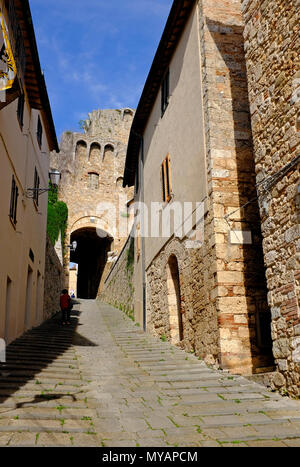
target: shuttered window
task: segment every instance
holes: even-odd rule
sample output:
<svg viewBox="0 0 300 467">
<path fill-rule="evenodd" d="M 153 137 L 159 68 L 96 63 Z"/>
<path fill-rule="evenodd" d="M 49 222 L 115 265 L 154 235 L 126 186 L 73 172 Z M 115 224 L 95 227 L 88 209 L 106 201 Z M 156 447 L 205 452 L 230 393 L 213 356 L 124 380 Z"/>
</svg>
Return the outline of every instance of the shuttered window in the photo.
<svg viewBox="0 0 300 467">
<path fill-rule="evenodd" d="M 37 170 L 38 169 L 35 169 L 34 180 L 34 190 L 35 188 L 34 194 L 34 198 L 33 198 L 37 206 L 39 205 L 39 197 L 40 179 Z"/>
<path fill-rule="evenodd" d="M 9 216 L 14 225 L 18 224 L 17 223 L 17 209 L 19 193 L 19 190 L 16 184 L 14 176 L 12 176 L 11 194 L 10 209 Z"/>
<path fill-rule="evenodd" d="M 21 94 L 21 95 L 18 100 L 17 116 L 19 123 L 21 127 L 22 129 L 23 127 L 23 123 L 24 111 L 25 99 L 24 94 Z"/>
<path fill-rule="evenodd" d="M 163 80 L 161 88 L 161 115 L 162 117 L 168 105 L 169 101 L 169 77 L 170 75 L 169 70 L 168 70 Z"/>
<path fill-rule="evenodd" d="M 170 201 L 172 196 L 171 177 L 171 170 L 170 155 L 168 154 L 166 158 L 164 160 L 161 165 L 161 176 L 162 194 L 163 200 L 164 202 L 168 202 Z"/>
<path fill-rule="evenodd" d="M 38 143 L 41 149 L 42 144 L 42 140 L 43 130 L 41 121 L 40 116 L 38 116 L 37 131 L 37 137 Z"/>
</svg>

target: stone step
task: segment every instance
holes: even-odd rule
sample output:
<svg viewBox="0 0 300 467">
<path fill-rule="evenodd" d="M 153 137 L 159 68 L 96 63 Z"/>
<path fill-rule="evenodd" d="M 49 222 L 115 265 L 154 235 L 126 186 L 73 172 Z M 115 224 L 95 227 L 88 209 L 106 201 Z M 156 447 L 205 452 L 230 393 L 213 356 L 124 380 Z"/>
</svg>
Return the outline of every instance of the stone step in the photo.
<svg viewBox="0 0 300 467">
<path fill-rule="evenodd" d="M 45 360 L 50 361 L 62 359 L 67 360 L 71 360 L 75 358 L 75 351 L 67 352 L 50 352 L 46 350 L 42 352 L 40 349 L 35 349 L 24 348 L 17 350 L 7 350 L 6 355 L 8 361 L 12 355 L 13 358 L 19 358 L 23 359 L 25 358 L 29 359 L 34 358 L 38 358 L 42 361 Z"/>
<path fill-rule="evenodd" d="M 222 377 L 222 375 L 210 370 L 201 368 L 189 369 L 182 368 L 184 369 L 172 370 L 166 370 L 164 369 L 159 371 L 147 370 L 147 371 L 150 375 L 151 376 L 159 377 L 164 376 L 171 377 L 182 376 L 180 375 L 187 376 L 192 375 L 199 376 L 199 380 L 203 377 L 207 377 L 205 375 L 214 376 L 216 380 Z"/>
<path fill-rule="evenodd" d="M 38 371 L 42 371 L 44 373 L 51 372 L 66 374 L 74 374 L 79 372 L 78 364 L 76 367 L 70 363 L 71 364 L 63 366 L 58 366 L 54 364 L 26 364 L 21 363 L 19 364 L 9 364 L 9 363 L 5 365 L 5 370 L 2 370 L 6 373 L 17 374 L 21 371 L 25 371 L 35 373 Z M 2 369 L 0 373 L 1 374 Z"/>
<path fill-rule="evenodd" d="M 27 377 L 31 378 L 34 376 L 35 378 L 42 377 L 62 379 L 68 379 L 81 380 L 80 375 L 78 370 L 71 370 L 65 371 L 53 369 L 53 371 L 51 368 L 47 369 L 46 368 L 41 371 L 39 370 L 33 372 L 25 369 L 22 369 L 10 371 L 5 371 L 5 375 L 0 378 L 0 384 L 1 386 L 1 381 L 5 381 L 6 377 L 10 376 L 11 377 Z"/>
<path fill-rule="evenodd" d="M 74 391 L 75 388 L 78 389 L 85 385 L 84 384 L 76 385 L 71 385 L 60 383 L 61 384 L 55 383 L 57 384 L 51 383 L 52 384 L 47 383 L 43 383 L 36 379 L 36 382 L 32 382 L 16 383 L 13 382 L 9 383 L 1 383 L 0 388 L 0 392 L 1 390 L 18 391 L 22 386 L 22 390 L 36 392 L 37 388 L 41 391 L 49 390 L 57 393 L 58 392 Z"/>
<path fill-rule="evenodd" d="M 50 347 L 46 345 L 40 345 L 32 343 L 31 344 L 21 344 L 13 348 L 7 348 L 7 353 L 9 356 L 12 352 L 14 355 L 19 354 L 23 354 L 23 352 L 28 353 L 34 353 L 38 356 L 41 352 L 41 355 L 57 356 L 62 355 L 66 356 L 70 356 L 74 354 L 74 350 L 72 350 L 71 346 L 65 346 L 61 347 L 57 346 Z"/>
<path fill-rule="evenodd" d="M 46 399 L 46 398 L 50 399 L 57 396 L 62 397 L 69 392 L 71 396 L 72 395 L 76 396 L 76 398 L 82 398 L 82 393 L 80 393 L 80 388 L 76 388 L 72 387 L 71 391 L 67 391 L 51 390 L 42 390 L 44 389 L 33 391 L 35 390 L 28 390 L 25 388 L 21 388 L 13 391 L 14 397 L 31 397 L 35 398 L 38 397 Z M 0 397 L 10 397 L 12 394 L 12 390 L 6 389 L 2 388 L 4 389 L 0 389 Z"/>
<path fill-rule="evenodd" d="M 32 374 L 31 377 L 12 375 L 5 376 L 0 378 L 0 388 L 4 388 L 6 384 L 11 384 L 20 386 L 26 384 L 37 384 L 41 383 L 42 385 L 46 384 L 53 385 L 65 385 L 65 384 L 73 386 L 81 386 L 83 383 L 83 381 L 78 379 L 74 380 L 67 379 L 67 380 L 63 378 L 62 374 L 60 378 L 50 378 L 44 374 L 37 376 L 37 374 Z"/>
<path fill-rule="evenodd" d="M 0 433 L 19 432 L 32 432 L 39 433 L 46 432 L 61 433 L 65 432 L 72 433 L 83 433 L 94 432 L 95 429 L 91 421 L 60 419 L 62 420 L 43 420 L 22 419 L 12 420 L 8 421 L 5 420 L 0 420 Z"/>
<path fill-rule="evenodd" d="M 32 358 L 32 357 L 20 359 L 19 357 L 14 359 L 10 357 L 7 360 L 6 364 L 2 364 L 0 367 L 0 373 L 5 370 L 6 367 L 15 365 L 17 366 L 22 365 L 22 367 L 34 365 L 45 367 L 52 367 L 67 368 L 71 365 L 75 367 L 75 368 L 79 368 L 79 364 L 78 359 L 44 359 L 36 357 L 37 358 Z"/>
<path fill-rule="evenodd" d="M 300 445 L 300 434 L 297 434 L 292 430 L 289 432 L 280 433 L 280 432 L 268 434 L 260 433 L 256 435 L 250 436 L 239 435 L 234 437 L 218 437 L 218 441 L 221 445 L 223 444 L 226 446 L 227 443 L 236 445 L 237 443 L 255 441 L 279 440 L 283 441 L 288 440 L 299 440 L 299 447 Z"/>
<path fill-rule="evenodd" d="M 50 408 L 55 408 L 58 406 L 63 406 L 67 408 L 78 408 L 82 409 L 86 408 L 99 407 L 99 402 L 95 402 L 92 398 L 85 398 L 81 399 L 70 395 L 58 395 L 54 399 L 50 399 L 45 397 L 17 397 L 14 395 L 8 399 L 0 396 L 0 410 L 4 409 L 9 408 L 13 409 L 28 408 L 36 407 L 37 403 L 39 408 L 43 407 Z"/>
<path fill-rule="evenodd" d="M 31 407 L 19 409 L 11 410 L 7 412 L 0 412 L 1 420 L 7 419 L 14 420 L 57 420 L 66 419 L 77 420 L 92 421 L 95 411 L 85 408 L 69 408 L 62 406 L 57 405 L 55 408 L 41 407 Z"/>
</svg>

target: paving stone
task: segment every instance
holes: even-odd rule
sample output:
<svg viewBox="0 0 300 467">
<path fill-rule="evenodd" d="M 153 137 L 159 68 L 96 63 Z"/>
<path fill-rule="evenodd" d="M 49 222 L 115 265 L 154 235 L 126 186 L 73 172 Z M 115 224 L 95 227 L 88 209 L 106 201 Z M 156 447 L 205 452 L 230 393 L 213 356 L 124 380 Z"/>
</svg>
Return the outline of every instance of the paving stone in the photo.
<svg viewBox="0 0 300 467">
<path fill-rule="evenodd" d="M 284 442 L 279 440 L 278 441 L 272 440 L 258 440 L 256 441 L 248 441 L 247 444 L 250 447 L 287 447 L 286 443 L 286 439 Z M 300 446 L 300 442 L 298 445 Z"/>
<path fill-rule="evenodd" d="M 286 439 L 283 441 L 283 445 L 284 444 L 289 447 L 300 447 L 300 437 L 297 439 Z"/>
<path fill-rule="evenodd" d="M 18 433 L 10 434 L 10 439 L 9 446 L 18 447 L 34 447 L 36 446 L 37 438 L 37 434 L 35 433 L 28 433 L 24 432 L 26 433 Z"/>
<path fill-rule="evenodd" d="M 0 433 L 0 445 L 1 447 L 6 446 L 7 446 L 9 442 L 12 437 L 12 434 L 10 433 Z"/>
<path fill-rule="evenodd" d="M 37 444 L 36 442 L 37 447 L 71 447 L 72 443 L 71 439 L 73 435 L 62 433 L 40 433 L 37 439 Z"/>
<path fill-rule="evenodd" d="M 11 374 L 8 379 L 0 378 L 0 392 L 8 394 L 0 399 L 0 446 L 11 440 L 10 445 L 34 445 L 36 440 L 38 446 L 68 446 L 147 447 L 176 446 L 181 447 L 214 446 L 235 447 L 255 445 L 278 446 L 297 445 L 300 438 L 300 401 L 294 401 L 269 392 L 265 388 L 242 377 L 211 369 L 194 357 L 141 331 L 120 311 L 94 301 L 81 301 L 77 308 L 85 312 L 80 315 L 80 335 L 88 342 L 93 342 L 93 346 L 72 345 L 70 338 L 66 347 L 58 345 L 59 355 L 55 355 L 55 337 L 53 329 L 49 332 L 52 344 L 51 351 L 47 356 L 40 344 L 34 346 L 34 337 L 39 341 L 41 336 L 33 331 L 30 339 L 24 339 L 10 348 L 9 354 L 16 359 L 11 364 Z M 41 326 L 45 332 L 42 336 L 46 343 L 48 337 L 47 330 L 50 323 Z M 74 331 L 70 328 L 63 331 L 71 337 Z M 43 384 L 36 385 L 37 380 Z"/>
</svg>

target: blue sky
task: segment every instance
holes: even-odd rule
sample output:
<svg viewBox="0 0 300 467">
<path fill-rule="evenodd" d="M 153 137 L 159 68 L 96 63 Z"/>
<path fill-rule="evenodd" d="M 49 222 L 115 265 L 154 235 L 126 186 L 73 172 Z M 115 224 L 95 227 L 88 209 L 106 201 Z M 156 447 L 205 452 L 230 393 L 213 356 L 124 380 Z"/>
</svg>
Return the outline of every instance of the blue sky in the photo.
<svg viewBox="0 0 300 467">
<path fill-rule="evenodd" d="M 79 131 L 79 121 L 86 118 L 91 111 L 100 108 L 118 108 L 127 107 L 136 108 L 172 4 L 172 0 L 58 0 L 30 0 L 32 14 L 42 68 L 44 71 L 57 134 L 59 141 L 63 131 Z"/>
</svg>

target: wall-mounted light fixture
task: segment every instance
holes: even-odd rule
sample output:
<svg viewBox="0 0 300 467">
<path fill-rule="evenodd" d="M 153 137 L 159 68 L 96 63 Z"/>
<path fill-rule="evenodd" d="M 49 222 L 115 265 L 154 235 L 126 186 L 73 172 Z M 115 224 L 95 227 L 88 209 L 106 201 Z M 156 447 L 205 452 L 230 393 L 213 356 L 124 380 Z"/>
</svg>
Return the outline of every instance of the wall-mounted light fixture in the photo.
<svg viewBox="0 0 300 467">
<path fill-rule="evenodd" d="M 75 252 L 77 248 L 78 244 L 75 240 L 74 242 L 71 243 L 73 244 L 66 246 L 71 249 L 70 250 L 70 251 Z"/>
<path fill-rule="evenodd" d="M 61 174 L 58 170 L 52 170 L 49 174 L 49 178 L 51 186 L 51 188 L 28 188 L 26 192 L 26 197 L 29 198 L 36 199 L 36 197 L 42 194 L 50 191 L 55 187 L 59 185 Z"/>
</svg>

